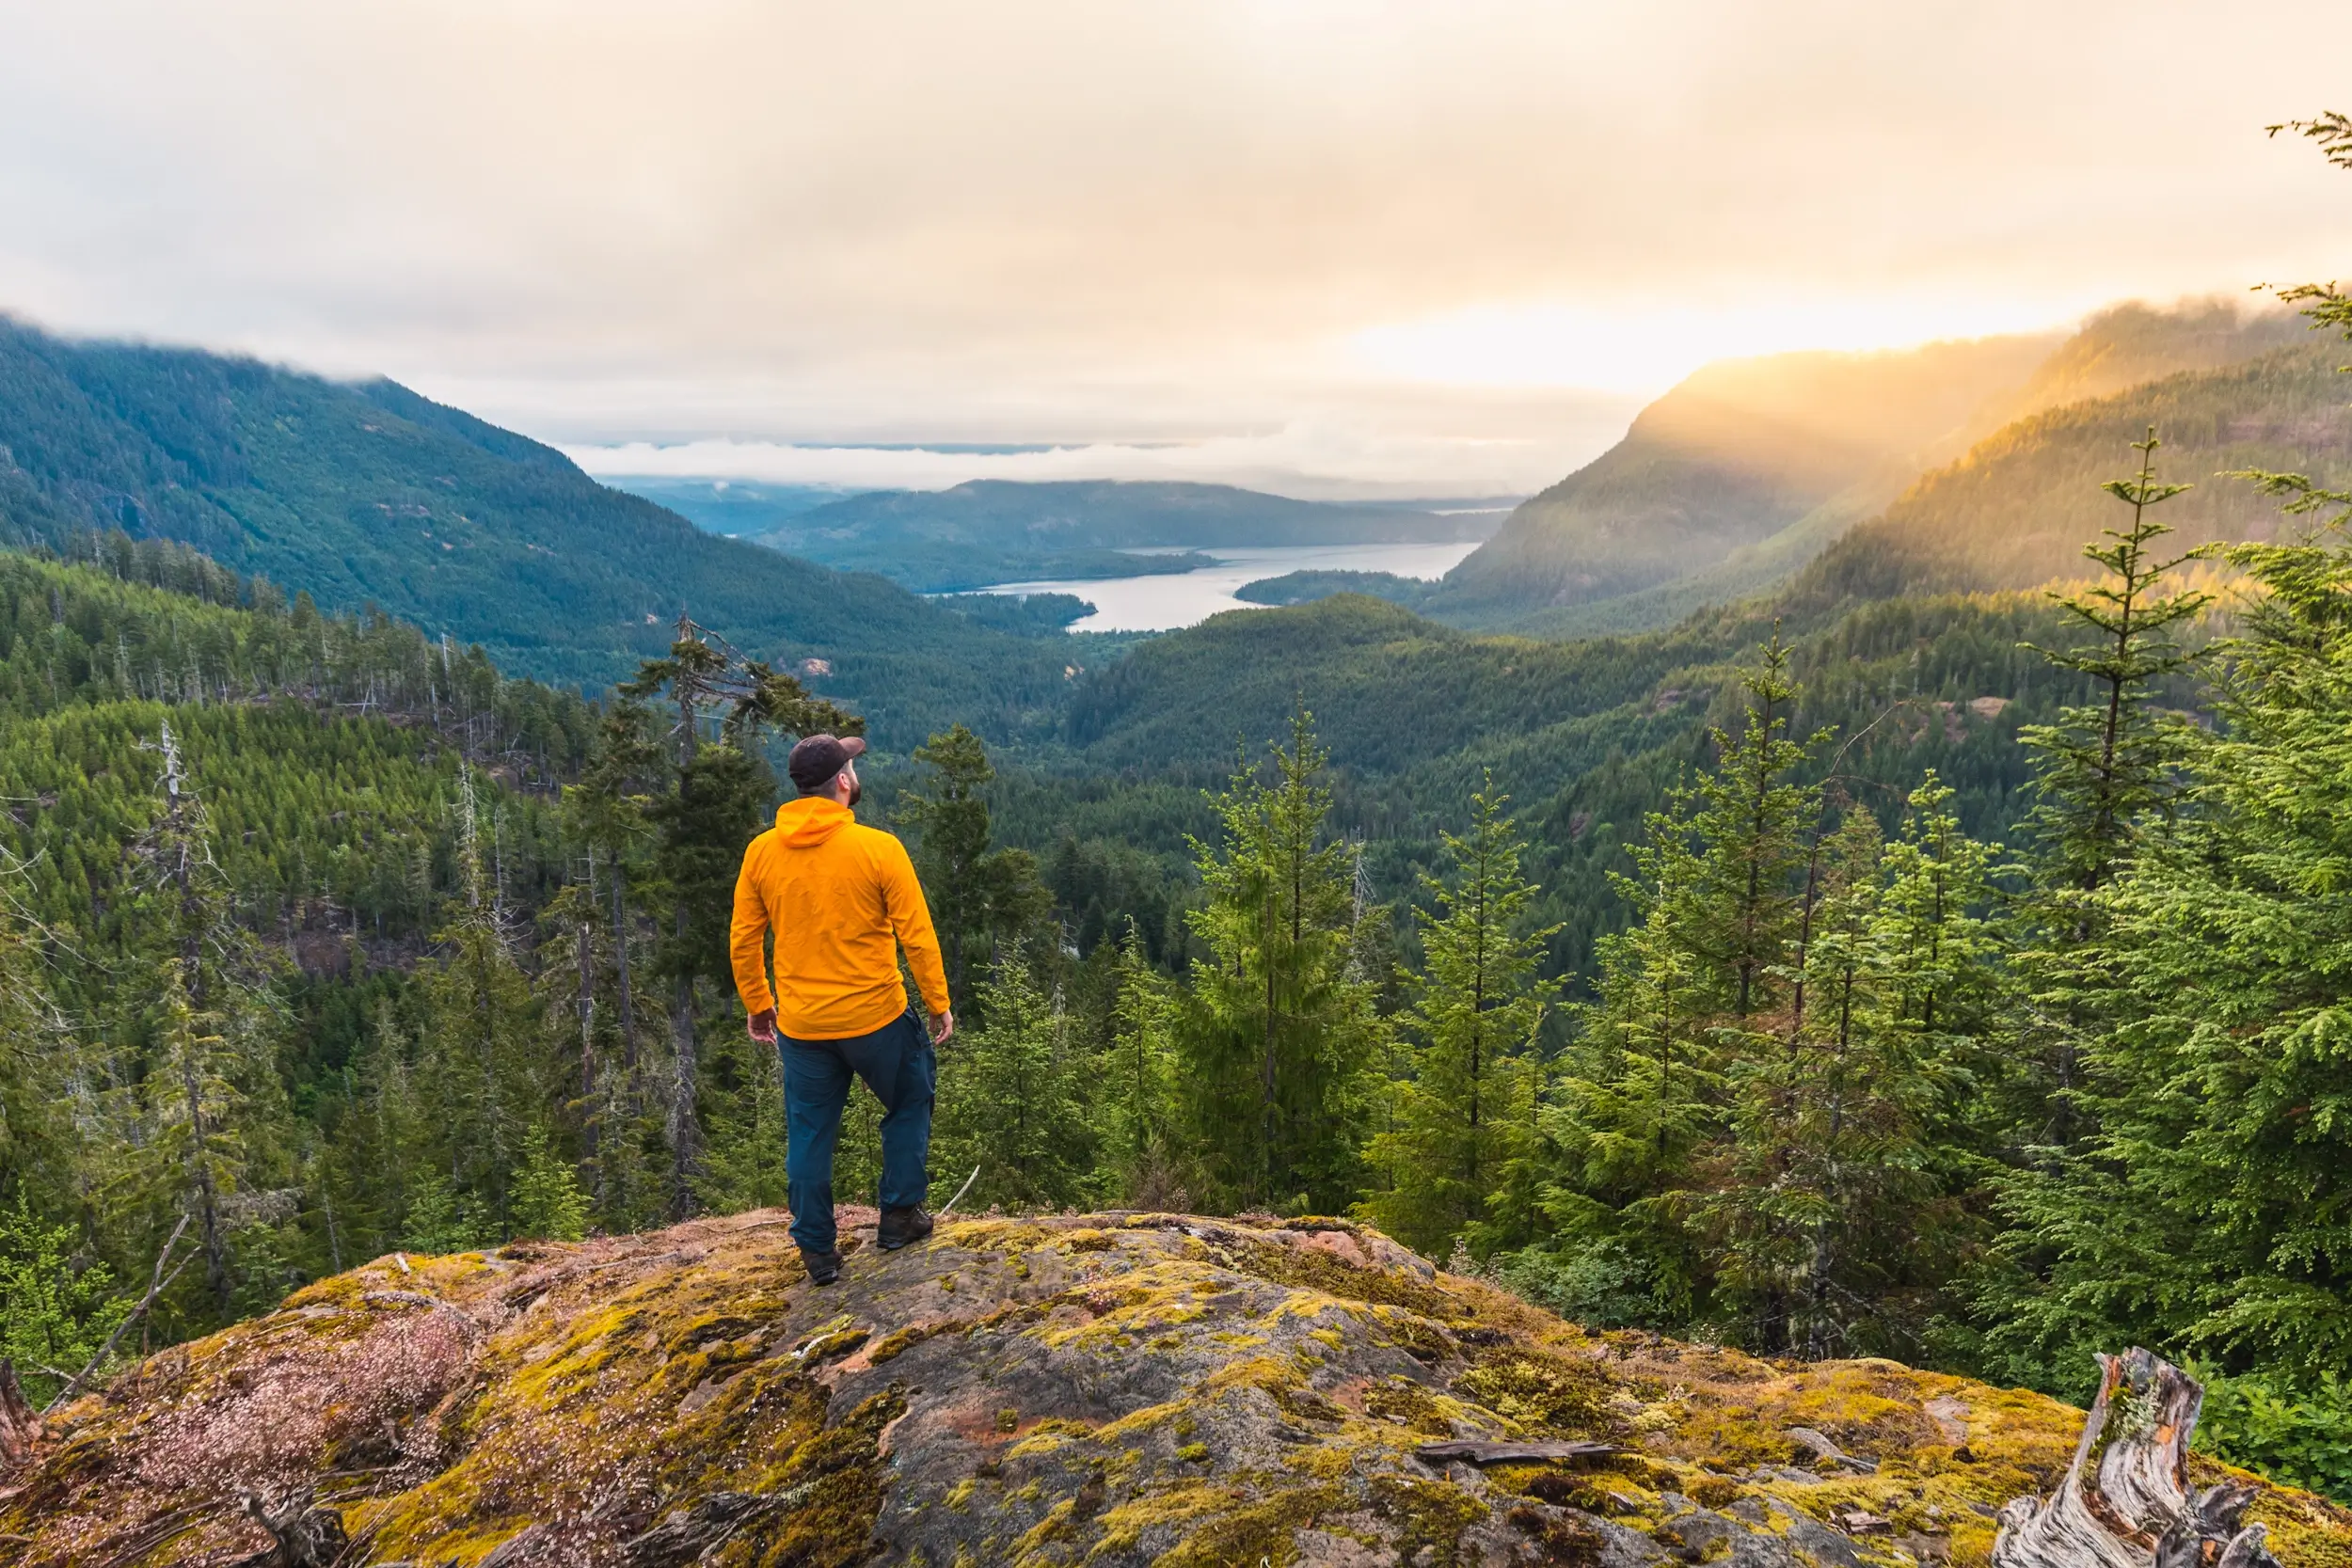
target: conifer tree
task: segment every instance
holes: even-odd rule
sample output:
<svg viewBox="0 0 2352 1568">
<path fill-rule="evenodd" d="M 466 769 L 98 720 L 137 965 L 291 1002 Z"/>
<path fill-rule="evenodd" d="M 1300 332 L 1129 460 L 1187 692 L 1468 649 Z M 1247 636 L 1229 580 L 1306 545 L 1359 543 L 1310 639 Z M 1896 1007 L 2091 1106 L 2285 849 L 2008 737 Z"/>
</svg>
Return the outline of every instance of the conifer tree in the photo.
<svg viewBox="0 0 2352 1568">
<path fill-rule="evenodd" d="M 2089 1131 L 2057 1161 L 2013 1174 L 2002 1196 L 2011 1227 L 1981 1292 L 1989 1360 L 1998 1372 L 2063 1388 L 2090 1346 L 2130 1341 L 2237 1370 L 2267 1367 L 2309 1389 L 2352 1370 L 2352 1119 L 2344 1116 L 2344 1019 L 2352 1006 L 2352 911 L 2340 893 L 2352 844 L 2352 552 L 2334 543 L 2234 546 L 2224 556 L 2260 589 L 2244 636 L 2223 643 L 2217 733 L 2180 735 L 2185 797 L 2179 812 L 2143 825 L 2132 855 L 2091 906 L 2100 941 L 2080 963 L 2087 1015 L 2099 1022 L 2084 1050 L 2080 1099 Z"/>
<path fill-rule="evenodd" d="M 741 1077 L 733 1093 L 713 1097 L 708 1141 L 692 1185 L 700 1207 L 709 1212 L 731 1213 L 757 1208 L 785 1206 L 789 1194 L 786 1164 L 787 1142 L 781 1061 L 775 1052 L 755 1045 L 738 1053 L 729 1042 L 729 1064 Z M 871 1101 L 872 1096 L 857 1085 L 850 1091 L 854 1101 Z M 860 1188 L 845 1180 L 839 1184 L 852 1193 Z"/>
<path fill-rule="evenodd" d="M 1195 961 L 1179 1035 L 1191 1128 L 1213 1191 L 1232 1204 L 1337 1209 L 1358 1191 L 1361 1129 L 1371 1068 L 1381 1034 L 1368 980 L 1350 977 L 1353 862 L 1346 844 L 1325 841 L 1330 798 L 1310 716 L 1302 709 L 1294 720 L 1290 743 L 1275 751 L 1271 784 L 1243 764 L 1217 802 L 1224 832 L 1218 847 L 1193 843 L 1207 903 L 1188 917 L 1208 954 Z"/>
<path fill-rule="evenodd" d="M 12 865 L 0 870 L 0 1200 L 29 1201 L 32 1189 L 44 1196 L 69 1190 L 72 1162 L 69 1130 L 56 1124 L 59 1113 L 90 1094 L 76 1042 L 50 995 L 30 937 L 33 929 L 17 894 L 22 868 Z"/>
<path fill-rule="evenodd" d="M 544 1122 L 533 1122 L 525 1133 L 514 1184 L 511 1231 L 516 1238 L 577 1241 L 586 1235 L 591 1211 L 589 1196 L 580 1187 L 571 1163 L 564 1157 Z"/>
<path fill-rule="evenodd" d="M 1002 958 L 981 986 L 981 1011 L 987 1022 L 963 1034 L 941 1064 L 934 1159 L 942 1170 L 980 1169 L 969 1202 L 1025 1209 L 1069 1207 L 1083 1200 L 1095 1160 L 1095 1128 L 1089 1104 L 1100 1072 L 1057 990 L 1051 997 L 1041 993 L 1025 963 Z"/>
<path fill-rule="evenodd" d="M 977 979 L 1050 912 L 1051 897 L 1040 880 L 1035 858 L 1025 849 L 992 847 L 991 816 L 984 790 L 994 775 L 981 740 L 960 723 L 914 751 L 914 759 L 930 768 L 928 793 L 907 792 L 898 797 L 893 815 L 916 833 L 915 860 L 941 943 L 951 997 L 960 1015 L 968 1009 L 978 1022 L 980 1011 L 972 1006 Z"/>
<path fill-rule="evenodd" d="M 1697 946 L 1701 861 L 1690 844 L 1691 799 L 1684 792 L 1646 819 L 1645 842 L 1633 851 L 1634 875 L 1612 874 L 1632 921 L 1626 931 L 1600 939 L 1595 999 L 1577 1007 L 1577 1035 L 1562 1066 L 1554 1102 L 1541 1115 L 1542 1131 L 1555 1160 L 1541 1203 L 1557 1239 L 1512 1271 L 1532 1292 L 1587 1322 L 1684 1322 L 1698 1292 L 1697 1262 L 1667 1204 L 1696 1151 L 1718 1131 L 1721 1079 L 1710 1026 L 1723 995 L 1723 977 Z"/>
<path fill-rule="evenodd" d="M 1693 906 L 1695 940 L 1710 967 L 1722 973 L 1730 1018 L 1740 1023 L 1776 1006 L 1773 976 L 1800 917 L 1800 878 L 1805 860 L 1804 832 L 1818 812 L 1818 791 L 1799 781 L 1798 773 L 1825 735 L 1797 742 L 1788 736 L 1800 692 L 1789 672 L 1789 653 L 1776 626 L 1756 668 L 1743 678 L 1747 708 L 1738 735 L 1711 732 L 1720 761 L 1696 783 L 1696 809 L 1689 828 L 1705 847 Z"/>
<path fill-rule="evenodd" d="M 1786 976 L 1807 1006 L 1792 1009 L 1783 1049 L 1752 1053 L 1731 1068 L 1731 1136 L 1705 1195 L 1692 1207 L 1712 1256 L 1717 1306 L 1758 1349 L 1797 1349 L 1815 1357 L 1863 1351 L 1918 1354 L 1921 1330 L 1955 1261 L 1968 1220 L 1960 1200 L 1974 1180 L 1966 1151 L 1963 1096 L 1994 1015 L 1995 954 L 1983 927 L 1992 850 L 1960 833 L 1948 789 L 1931 771 L 1911 796 L 1899 839 L 1883 847 L 1873 817 L 1852 809 L 1828 843 L 1820 898 L 1809 942 Z"/>
<path fill-rule="evenodd" d="M 726 942 L 742 849 L 760 828 L 775 785 L 759 750 L 766 734 L 861 733 L 864 722 L 827 701 L 808 695 L 797 680 L 740 656 L 722 639 L 681 613 L 668 658 L 645 662 L 619 692 L 637 702 L 665 693 L 676 713 L 663 748 L 671 782 L 642 812 L 655 831 L 652 873 L 669 909 L 665 928 L 655 949 L 653 971 L 668 983 L 673 1075 L 668 1088 L 669 1207 L 673 1218 L 691 1212 L 705 1139 L 701 1036 L 707 1008 L 728 1015 L 732 970 Z M 730 1062 L 739 1055 L 729 1029 Z M 716 720 L 715 740 L 704 732 Z"/>
<path fill-rule="evenodd" d="M 265 1037 L 270 1009 L 262 989 L 274 967 L 269 954 L 236 919 L 230 888 L 215 856 L 208 814 L 175 733 L 166 720 L 155 742 L 163 807 L 135 846 L 151 933 L 163 952 L 151 970 L 152 990 L 138 1026 L 148 1042 L 147 1059 L 137 1073 L 139 1132 L 113 1165 L 115 1199 L 159 1235 L 170 1208 L 188 1212 L 204 1262 L 204 1287 L 217 1314 L 229 1314 L 234 1284 L 229 1200 L 265 1166 L 269 1175 L 285 1175 L 281 1090 Z"/>
<path fill-rule="evenodd" d="M 511 1185 L 526 1136 L 549 1099 L 550 1080 L 540 1004 L 516 956 L 516 942 L 482 843 L 476 793 L 469 768 L 461 768 L 456 807 L 459 891 L 437 937 L 439 958 L 419 975 L 425 1018 L 419 1085 L 431 1109 L 443 1174 L 453 1199 L 469 1203 L 494 1235 L 504 1237 L 512 1222 Z"/>
<path fill-rule="evenodd" d="M 1099 1067 L 1097 1114 L 1102 1130 L 1102 1176 L 1097 1184 L 1110 1201 L 1144 1208 L 1182 1210 L 1185 1200 L 1184 1160 L 1177 1123 L 1175 1030 L 1179 1005 L 1171 985 L 1149 963 L 1138 930 L 1132 922 L 1119 948 L 1112 982 L 1114 989 L 1108 1052 Z"/>
<path fill-rule="evenodd" d="M 2166 581 L 2189 557 L 2163 558 L 2158 543 L 2171 531 L 2151 513 L 2190 486 L 2157 482 L 2154 457 L 2161 445 L 2153 427 L 2133 448 L 2142 459 L 2134 478 L 2105 483 L 2102 489 L 2131 508 L 2131 521 L 2085 547 L 2084 554 L 2106 574 L 2087 589 L 2053 597 L 2086 640 L 2070 649 L 2032 649 L 2052 665 L 2087 679 L 2094 701 L 2062 709 L 2056 723 L 2025 727 L 2019 739 L 2039 754 L 2023 833 L 2031 885 L 2020 964 L 2026 980 L 2023 1030 L 2041 1070 L 2026 1089 L 2034 1101 L 2011 1111 L 2029 1144 L 2063 1147 L 2082 1132 L 2075 1101 L 2076 1062 L 2085 1036 L 2098 1026 L 2090 1009 L 2102 915 L 2098 895 L 2130 856 L 2142 825 L 2167 808 L 2172 792 L 2166 771 L 2178 739 L 2153 709 L 2159 681 L 2189 666 L 2195 656 L 2179 642 L 2180 630 L 2212 602 L 2205 592 L 2167 590 Z"/>
<path fill-rule="evenodd" d="M 1735 1081 L 1753 1077 L 1741 1065 L 1762 1059 L 1790 990 L 1785 956 L 1803 927 L 1808 827 L 1820 813 L 1820 791 L 1800 774 L 1824 736 L 1788 739 L 1800 694 L 1777 629 L 1741 682 L 1747 703 L 1739 733 L 1711 730 L 1718 763 L 1647 819 L 1634 876 L 1613 878 L 1634 918 L 1629 931 L 1599 943 L 1600 974 L 1542 1127 L 1558 1163 L 1543 1206 L 1559 1232 L 1547 1256 L 1518 1264 L 1569 1309 L 1679 1323 L 1714 1309 L 1720 1266 L 1738 1259 L 1710 1236 L 1711 1188 L 1736 1148 Z"/>
<path fill-rule="evenodd" d="M 1467 834 L 1442 834 L 1448 876 L 1423 879 L 1436 909 L 1421 917 L 1424 968 L 1408 982 L 1412 1000 L 1404 1021 L 1414 1041 L 1408 1076 L 1392 1087 L 1397 1099 L 1394 1126 L 1371 1140 L 1369 1162 L 1398 1173 L 1401 1179 L 1367 1196 L 1363 1208 L 1380 1228 L 1425 1254 L 1444 1258 L 1471 1227 L 1488 1219 L 1528 1122 L 1518 1115 L 1534 1100 L 1526 1082 L 1540 1072 L 1536 1043 L 1546 1006 L 1534 979 L 1545 943 L 1558 927 L 1528 931 L 1527 914 L 1537 890 L 1518 873 L 1523 846 L 1490 779 L 1471 800 L 1472 818 Z M 1531 1239 L 1481 1232 L 1485 1250 Z"/>
</svg>

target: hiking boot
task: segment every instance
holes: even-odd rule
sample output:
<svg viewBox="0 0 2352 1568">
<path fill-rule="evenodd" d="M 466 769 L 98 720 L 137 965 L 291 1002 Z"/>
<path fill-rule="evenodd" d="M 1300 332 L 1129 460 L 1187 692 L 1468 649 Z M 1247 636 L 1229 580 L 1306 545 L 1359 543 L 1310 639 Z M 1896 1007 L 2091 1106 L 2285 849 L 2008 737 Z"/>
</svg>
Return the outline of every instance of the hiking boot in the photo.
<svg viewBox="0 0 2352 1568">
<path fill-rule="evenodd" d="M 884 1208 L 878 1226 L 878 1244 L 882 1251 L 893 1251 L 927 1238 L 933 1232 L 933 1219 L 920 1205 Z"/>
<path fill-rule="evenodd" d="M 842 1263 L 841 1254 L 837 1250 L 818 1251 L 803 1248 L 801 1258 L 812 1284 L 819 1287 L 832 1285 L 838 1277 Z"/>
</svg>

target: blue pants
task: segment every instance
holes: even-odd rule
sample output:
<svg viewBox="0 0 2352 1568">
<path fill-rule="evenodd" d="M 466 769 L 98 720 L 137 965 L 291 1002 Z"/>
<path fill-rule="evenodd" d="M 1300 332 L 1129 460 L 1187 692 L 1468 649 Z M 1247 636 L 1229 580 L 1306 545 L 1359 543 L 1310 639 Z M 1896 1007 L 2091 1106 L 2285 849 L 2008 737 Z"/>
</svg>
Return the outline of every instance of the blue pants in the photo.
<svg viewBox="0 0 2352 1568">
<path fill-rule="evenodd" d="M 790 1234 L 801 1249 L 822 1252 L 835 1250 L 834 1165 L 841 1118 L 854 1077 L 864 1081 L 885 1108 L 880 1126 L 882 1148 L 881 1204 L 894 1208 L 922 1204 L 929 1193 L 928 1157 L 936 1072 L 934 1051 L 912 1009 L 882 1028 L 867 1035 L 830 1040 L 802 1040 L 779 1035 L 787 1121 L 787 1202 L 794 1217 Z"/>
</svg>

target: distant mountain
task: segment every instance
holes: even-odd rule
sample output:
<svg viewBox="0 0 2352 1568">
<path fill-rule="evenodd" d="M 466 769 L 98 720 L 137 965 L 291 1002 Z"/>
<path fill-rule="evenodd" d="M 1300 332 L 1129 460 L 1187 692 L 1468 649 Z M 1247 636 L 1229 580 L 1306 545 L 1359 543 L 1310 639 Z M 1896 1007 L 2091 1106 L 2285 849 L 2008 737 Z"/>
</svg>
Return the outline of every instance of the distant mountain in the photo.
<svg viewBox="0 0 2352 1568">
<path fill-rule="evenodd" d="M 237 570 L 262 575 L 330 607 L 375 606 L 435 632 L 483 644 L 509 672 L 600 688 L 665 648 L 681 608 L 758 657 L 825 661 L 820 689 L 868 712 L 891 736 L 919 737 L 947 713 L 1003 729 L 1050 697 L 1064 680 L 1063 663 L 1034 639 L 1006 636 L 875 578 L 841 575 L 756 546 L 710 536 L 660 505 L 598 485 L 558 451 L 385 381 L 347 386 L 246 359 L 184 350 L 62 340 L 0 318 L 0 540 L 62 546 L 90 528 L 182 540 Z"/>
<path fill-rule="evenodd" d="M 771 531 L 771 536 L 817 549 L 849 542 L 927 541 L 1032 549 L 1310 546 L 1326 544 L 1454 541 L 1485 538 L 1498 524 L 1491 515 L 1440 515 L 1395 505 L 1301 500 L 1222 484 L 1097 481 L 1041 483 L 972 481 L 942 491 L 886 491 L 858 495 L 803 513 Z"/>
<path fill-rule="evenodd" d="M 1923 471 L 1950 461 L 2009 424 L 2064 404 L 2101 399 L 2177 373 L 2240 364 L 2302 340 L 2306 324 L 2285 311 L 2241 309 L 2228 302 L 2196 302 L 2167 309 L 2131 303 L 2099 314 L 2069 338 L 2007 338 L 1883 355 L 1795 355 L 1708 367 L 1645 411 L 1623 442 L 1582 470 L 1524 504 L 1498 535 L 1458 566 L 1422 608 L 1451 624 L 1547 636 L 1586 636 L 1668 625 L 1697 609 L 1756 594 L 1787 578 L 1896 499 Z"/>
<path fill-rule="evenodd" d="M 1522 504 L 1497 533 L 1450 574 L 1429 612 L 1465 625 L 1500 625 L 1523 612 L 1632 593 L 1709 566 L 1832 504 L 1866 516 L 1963 430 L 1987 401 L 2021 385 L 2058 345 L 2057 338 L 2016 337 L 1875 354 L 1804 353 L 1708 365 L 1643 411 L 1622 441 L 1577 473 Z"/>
<path fill-rule="evenodd" d="M 611 476 L 604 482 L 613 488 L 656 501 L 707 531 L 734 537 L 755 538 L 782 526 L 787 520 L 845 498 L 841 488 L 782 484 L 724 479 Z"/>
<path fill-rule="evenodd" d="M 846 569 L 874 571 L 926 593 L 1048 578 L 1099 578 L 1152 569 L 1116 552 L 1241 546 L 1466 541 L 1486 538 L 1499 524 L 1508 501 L 1447 501 L 1443 513 L 1401 504 L 1306 501 L 1227 485 L 1169 482 L 973 482 L 940 491 L 885 491 L 859 495 L 781 518 L 760 537 L 772 546 Z"/>
<path fill-rule="evenodd" d="M 2089 572 L 2081 547 L 2128 516 L 2120 503 L 2098 489 L 2103 481 L 2128 475 L 2138 461 L 2129 446 L 2153 425 L 2163 443 L 2156 457 L 2159 477 L 2194 487 L 2163 504 L 2157 517 L 2176 531 L 2170 550 L 2208 541 L 2272 537 L 2282 522 L 2276 503 L 2228 473 L 2248 468 L 2300 471 L 2337 486 L 2352 480 L 2352 379 L 2338 373 L 2340 344 L 2312 341 L 2245 362 L 2173 375 L 2091 401 L 2070 404 L 2010 424 L 1954 463 L 1924 475 L 1879 516 L 1851 530 L 1793 578 L 1778 600 L 1789 612 L 1815 619 L 1853 602 L 1921 594 L 2026 588 Z"/>
</svg>

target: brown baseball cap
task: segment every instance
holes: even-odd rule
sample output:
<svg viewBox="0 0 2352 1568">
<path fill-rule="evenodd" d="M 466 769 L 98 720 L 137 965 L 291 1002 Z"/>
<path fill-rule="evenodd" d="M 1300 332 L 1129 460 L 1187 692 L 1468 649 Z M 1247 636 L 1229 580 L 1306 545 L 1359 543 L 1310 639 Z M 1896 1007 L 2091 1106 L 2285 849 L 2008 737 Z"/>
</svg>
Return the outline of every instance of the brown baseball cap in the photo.
<svg viewBox="0 0 2352 1568">
<path fill-rule="evenodd" d="M 830 734 L 820 733 L 805 736 L 796 743 L 789 755 L 787 769 L 797 790 L 804 796 L 822 789 L 848 763 L 866 751 L 866 741 L 860 736 L 839 737 Z"/>
</svg>

